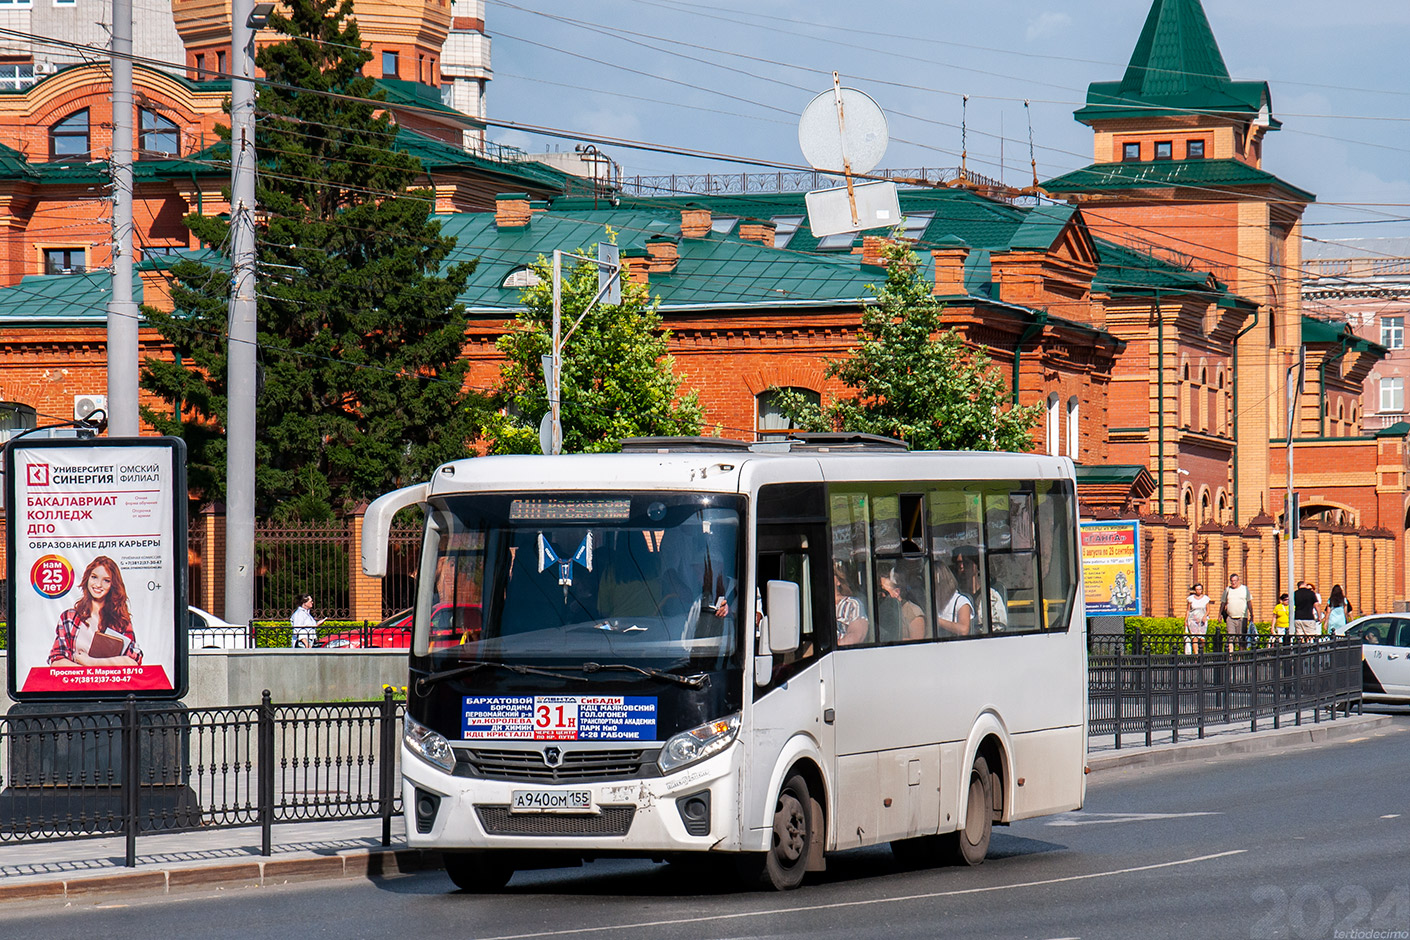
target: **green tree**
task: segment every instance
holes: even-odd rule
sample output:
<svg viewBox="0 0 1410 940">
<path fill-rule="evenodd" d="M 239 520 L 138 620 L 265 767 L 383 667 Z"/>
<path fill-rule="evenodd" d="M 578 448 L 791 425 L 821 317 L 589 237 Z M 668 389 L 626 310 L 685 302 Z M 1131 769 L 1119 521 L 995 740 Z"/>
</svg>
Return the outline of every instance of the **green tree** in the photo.
<svg viewBox="0 0 1410 940">
<path fill-rule="evenodd" d="M 258 89 L 255 143 L 260 171 L 257 199 L 258 295 L 257 507 L 260 514 L 318 518 L 329 501 L 337 508 L 380 494 L 406 478 L 423 478 L 440 462 L 464 455 L 477 423 L 472 399 L 463 391 L 467 363 L 461 358 L 466 317 L 456 300 L 474 265 L 445 265 L 455 240 L 444 237 L 432 217 L 432 193 L 409 189 L 420 175 L 417 160 L 392 148 L 396 128 L 376 102 L 384 96 L 361 71 L 371 54 L 363 48 L 350 0 L 289 0 L 268 22 L 285 40 L 260 50 L 256 61 L 270 81 Z M 224 497 L 230 222 L 192 214 L 184 221 L 210 251 L 204 261 L 184 260 L 171 267 L 173 313 L 144 308 L 144 315 L 176 349 L 177 362 L 145 361 L 142 384 L 175 408 L 144 410 L 144 417 L 162 432 L 182 435 L 188 443 L 192 486 L 213 499 Z"/>
<path fill-rule="evenodd" d="M 1041 406 L 1012 406 L 1007 383 L 984 349 L 968 346 L 955 330 L 942 328 L 942 306 L 935 301 L 931 283 L 921 276 L 916 255 L 901 244 L 886 247 L 886 282 L 879 288 L 869 285 L 877 303 L 863 307 L 860 343 L 850 358 L 828 361 L 826 375 L 840 379 L 854 394 L 834 399 L 825 407 L 787 389 L 779 392 L 779 407 L 801 430 L 871 433 L 904 439 L 914 450 L 993 450 L 1028 451 L 1032 445 L 1031 431 L 1041 415 Z"/>
<path fill-rule="evenodd" d="M 596 304 L 565 344 L 561 370 L 561 414 L 564 453 L 614 451 L 621 439 L 636 436 L 699 434 L 703 415 L 696 392 L 681 393 L 681 381 L 673 373 L 674 359 L 667 354 L 667 335 L 646 287 L 623 280 L 621 305 Z M 539 422 L 549 409 L 540 357 L 551 352 L 552 306 L 552 265 L 541 256 L 533 268 L 540 282 L 522 293 L 524 308 L 497 345 L 506 356 L 496 401 L 504 411 L 489 416 L 481 432 L 496 453 L 539 453 Z M 565 272 L 561 295 L 563 332 L 576 322 L 597 291 L 597 265 L 584 262 Z M 579 254 L 595 256 L 596 246 Z"/>
</svg>

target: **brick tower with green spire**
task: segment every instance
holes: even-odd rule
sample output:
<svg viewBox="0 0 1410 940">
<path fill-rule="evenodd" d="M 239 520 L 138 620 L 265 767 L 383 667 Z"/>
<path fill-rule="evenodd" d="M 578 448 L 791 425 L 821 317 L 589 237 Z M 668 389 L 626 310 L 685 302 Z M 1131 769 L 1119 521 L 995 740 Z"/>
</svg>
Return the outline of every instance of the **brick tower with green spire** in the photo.
<svg viewBox="0 0 1410 940">
<path fill-rule="evenodd" d="M 1043 184 L 1052 195 L 1079 204 L 1093 233 L 1209 275 L 1257 306 L 1257 312 L 1210 309 L 1196 316 L 1153 291 L 1144 310 L 1132 310 L 1122 337 L 1152 352 L 1148 359 L 1130 355 L 1130 424 L 1149 424 L 1153 432 L 1142 444 L 1153 474 L 1161 475 L 1162 512 L 1186 514 L 1190 492 L 1223 490 L 1234 496 L 1224 521 L 1244 525 L 1265 506 L 1275 513 L 1282 502 L 1269 441 L 1284 437 L 1285 370 L 1301 342 L 1300 273 L 1301 216 L 1315 197 L 1262 169 L 1264 137 L 1278 128 L 1267 82 L 1232 80 L 1200 0 L 1154 0 L 1122 79 L 1092 83 L 1076 118 L 1094 131 L 1094 163 Z M 1214 406 L 1202 404 L 1200 427 L 1190 430 L 1185 396 L 1202 371 L 1227 377 L 1232 388 L 1211 387 L 1210 401 L 1219 400 L 1217 420 L 1207 418 Z M 1303 412 L 1317 408 L 1315 399 L 1304 403 Z"/>
</svg>

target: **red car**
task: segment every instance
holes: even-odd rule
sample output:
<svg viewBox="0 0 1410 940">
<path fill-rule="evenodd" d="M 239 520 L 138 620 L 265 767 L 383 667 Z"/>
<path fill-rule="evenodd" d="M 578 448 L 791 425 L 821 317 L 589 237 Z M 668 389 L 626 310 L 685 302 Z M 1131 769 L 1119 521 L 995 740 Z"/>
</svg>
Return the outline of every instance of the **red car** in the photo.
<svg viewBox="0 0 1410 940">
<path fill-rule="evenodd" d="M 314 648 L 335 649 L 385 648 L 390 649 L 408 649 L 410 645 L 413 622 L 413 609 L 407 609 L 399 612 L 373 626 L 336 633 L 321 637 L 314 643 Z M 433 646 L 445 647 L 480 638 L 481 609 L 479 604 L 458 605 L 442 604 L 433 609 L 431 616 L 431 638 Z"/>
</svg>

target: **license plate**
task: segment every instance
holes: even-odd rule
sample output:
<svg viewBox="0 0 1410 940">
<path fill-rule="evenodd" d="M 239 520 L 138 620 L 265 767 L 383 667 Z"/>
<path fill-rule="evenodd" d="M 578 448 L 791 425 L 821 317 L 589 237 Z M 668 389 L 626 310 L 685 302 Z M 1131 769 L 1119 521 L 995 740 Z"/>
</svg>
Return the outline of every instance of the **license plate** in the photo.
<svg viewBox="0 0 1410 940">
<path fill-rule="evenodd" d="M 590 790 L 535 790 L 513 790 L 510 811 L 516 813 L 597 813 Z"/>
</svg>

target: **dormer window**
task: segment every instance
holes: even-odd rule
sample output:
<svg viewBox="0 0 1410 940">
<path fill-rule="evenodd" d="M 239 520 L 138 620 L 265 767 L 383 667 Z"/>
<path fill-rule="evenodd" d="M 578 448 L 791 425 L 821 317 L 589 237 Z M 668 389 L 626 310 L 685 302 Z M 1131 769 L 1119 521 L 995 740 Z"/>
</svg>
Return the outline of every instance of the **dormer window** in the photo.
<svg viewBox="0 0 1410 940">
<path fill-rule="evenodd" d="M 1157 141 L 1155 144 L 1155 160 L 1171 160 L 1173 157 L 1173 142 L 1169 141 Z"/>
<path fill-rule="evenodd" d="M 1138 161 L 1141 159 L 1140 146 L 1139 142 L 1127 142 L 1122 145 L 1122 162 L 1129 162 Z"/>
<path fill-rule="evenodd" d="M 503 288 L 518 289 L 525 289 L 538 286 L 541 282 L 539 275 L 530 267 L 524 266 L 515 269 L 506 276 L 501 285 Z"/>
<path fill-rule="evenodd" d="M 52 126 L 50 133 L 50 159 L 57 160 L 71 157 L 87 159 L 90 152 L 89 113 L 88 109 L 82 109 L 71 114 Z"/>
<path fill-rule="evenodd" d="M 1205 144 L 1204 140 L 1189 140 L 1186 145 L 1186 159 L 1203 159 L 1205 156 Z"/>
</svg>

